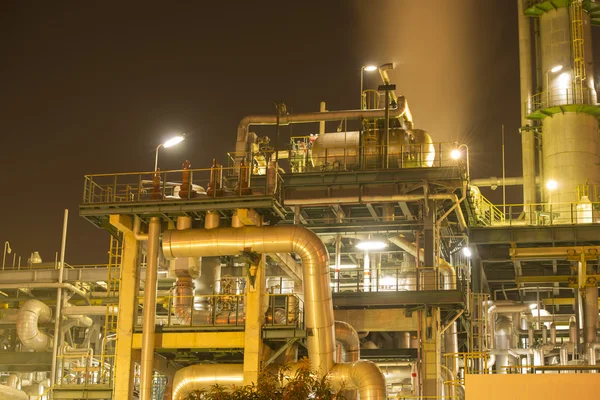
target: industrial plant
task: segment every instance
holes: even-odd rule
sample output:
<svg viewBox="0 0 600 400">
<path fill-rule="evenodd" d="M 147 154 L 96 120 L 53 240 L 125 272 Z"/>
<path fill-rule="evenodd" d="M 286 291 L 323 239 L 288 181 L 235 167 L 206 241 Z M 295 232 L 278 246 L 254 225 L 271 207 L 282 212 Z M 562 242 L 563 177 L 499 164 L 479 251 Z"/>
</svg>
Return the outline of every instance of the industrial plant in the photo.
<svg viewBox="0 0 600 400">
<path fill-rule="evenodd" d="M 42 253 L 16 264 L 6 243 L 0 279 L 0 400 L 95 399 L 186 400 L 192 392 L 256 383 L 262 372 L 286 365 L 292 375 L 300 360 L 307 357 L 316 376 L 327 376 L 334 389 L 342 389 L 346 399 L 522 399 L 596 398 L 600 388 L 599 335 L 600 179 L 599 107 L 591 42 L 591 25 L 600 24 L 600 3 L 590 0 L 520 0 L 510 3 L 518 13 L 521 107 L 522 176 L 497 178 L 482 176 L 471 166 L 467 144 L 436 141 L 436 133 L 420 129 L 401 90 L 390 78 L 393 63 L 361 67 L 361 91 L 352 110 L 331 110 L 316 98 L 314 112 L 292 112 L 281 102 L 272 115 L 247 115 L 230 135 L 232 151 L 197 169 L 184 159 L 180 170 L 160 170 L 159 152 L 186 144 L 185 136 L 176 136 L 157 147 L 154 171 L 85 175 L 78 216 L 111 234 L 106 265 L 71 265 L 65 262 L 65 233 L 61 255 L 49 262 Z M 520 186 L 523 196 L 520 204 L 494 204 L 483 195 L 507 186 Z M 290 137 L 290 127 L 301 124 L 313 133 Z M 363 87 L 363 74 L 380 77 L 377 87 Z"/>
</svg>

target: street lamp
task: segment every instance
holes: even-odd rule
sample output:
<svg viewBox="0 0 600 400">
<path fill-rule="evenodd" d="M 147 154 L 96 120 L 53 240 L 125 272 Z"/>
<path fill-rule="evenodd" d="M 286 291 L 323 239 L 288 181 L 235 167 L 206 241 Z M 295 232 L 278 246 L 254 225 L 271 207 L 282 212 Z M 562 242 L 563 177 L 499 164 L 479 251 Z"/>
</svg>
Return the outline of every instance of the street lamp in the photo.
<svg viewBox="0 0 600 400">
<path fill-rule="evenodd" d="M 461 144 L 461 145 L 451 151 L 450 156 L 453 160 L 459 160 L 462 156 L 463 152 L 460 150 L 464 149 L 465 151 L 466 159 L 467 175 L 467 179 L 471 178 L 470 177 L 470 167 L 469 150 L 468 146 L 465 144 Z"/>
<path fill-rule="evenodd" d="M 185 138 L 185 134 L 181 134 L 183 135 L 178 135 L 173 137 L 169 139 L 163 143 L 158 145 L 156 149 L 155 163 L 155 167 L 154 172 L 158 171 L 158 157 L 159 149 L 162 147 L 167 148 L 172 147 L 182 142 Z"/>
<path fill-rule="evenodd" d="M 550 107 L 550 92 L 549 77 L 549 73 L 556 73 L 562 70 L 564 66 L 560 65 L 555 65 L 555 66 L 551 68 L 545 72 L 546 84 L 546 107 Z"/>
<path fill-rule="evenodd" d="M 4 270 L 5 266 L 6 256 L 7 252 L 9 254 L 11 254 L 12 250 L 8 241 L 5 241 L 4 248 L 3 259 L 2 270 Z"/>
<path fill-rule="evenodd" d="M 368 66 L 363 66 L 361 67 L 360 80 L 360 94 L 361 102 L 360 109 L 362 110 L 364 105 L 363 96 L 364 98 L 363 89 L 364 75 L 364 71 L 371 72 L 375 71 L 377 70 L 377 66 L 373 65 L 366 65 Z"/>
</svg>

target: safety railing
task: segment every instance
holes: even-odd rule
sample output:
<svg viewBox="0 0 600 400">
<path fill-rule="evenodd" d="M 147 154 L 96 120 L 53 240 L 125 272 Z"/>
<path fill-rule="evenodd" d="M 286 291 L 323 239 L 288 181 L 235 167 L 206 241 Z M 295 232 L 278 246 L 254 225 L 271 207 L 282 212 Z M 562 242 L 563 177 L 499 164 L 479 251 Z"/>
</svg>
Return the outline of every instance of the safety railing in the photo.
<svg viewBox="0 0 600 400">
<path fill-rule="evenodd" d="M 540 93 L 538 93 L 530 97 L 524 106 L 527 116 L 537 111 L 548 108 L 567 105 L 580 104 L 597 105 L 597 93 L 595 89 L 589 88 L 578 89 L 572 88 L 550 88 L 550 89 Z"/>
<path fill-rule="evenodd" d="M 540 374 L 549 373 L 553 374 L 560 373 L 595 373 L 599 371 L 600 367 L 591 365 L 548 365 L 544 366 L 536 365 L 517 365 L 513 366 L 504 366 L 501 368 L 505 369 L 507 374 Z"/>
<path fill-rule="evenodd" d="M 84 179 L 83 204 L 142 202 L 187 200 L 228 197 L 269 196 L 281 197 L 282 178 L 273 169 L 266 180 L 263 176 L 258 180 L 248 166 L 225 168 L 220 166 L 205 169 L 191 169 L 151 172 L 142 172 L 86 175 Z M 237 179 L 228 179 L 227 176 L 235 176 Z"/>
<path fill-rule="evenodd" d="M 456 143 L 447 142 L 416 144 L 409 143 L 403 144 L 382 145 L 375 141 L 371 144 L 367 143 L 360 146 L 350 143 L 346 144 L 343 140 L 330 148 L 321 147 L 314 144 L 317 136 L 293 137 L 289 145 L 284 149 L 278 152 L 278 168 L 285 173 L 299 173 L 385 169 L 443 167 L 465 166 L 464 160 L 457 160 L 452 157 L 452 153 L 457 147 Z M 274 150 L 269 153 L 260 152 L 250 153 L 228 153 L 231 167 L 241 159 L 252 160 L 252 175 L 265 175 L 276 158 Z M 380 135 L 382 130 L 376 130 Z M 362 135 L 368 135 L 367 130 Z"/>
<path fill-rule="evenodd" d="M 265 320 L 265 325 L 274 328 L 282 328 L 291 327 L 299 329 L 304 329 L 304 305 L 301 299 L 297 296 L 293 294 L 270 294 L 268 297 L 268 308 Z"/>
<path fill-rule="evenodd" d="M 76 354 L 65 353 L 57 355 L 57 375 L 54 387 L 54 391 L 62 386 L 83 386 L 102 385 L 111 388 L 114 380 L 114 355 L 103 355 L 104 362 L 101 362 L 100 357 L 96 356 L 89 351 L 87 352 L 83 351 Z"/>
<path fill-rule="evenodd" d="M 432 267 L 420 267 L 418 275 L 415 270 L 405 270 L 399 267 L 395 268 L 367 268 L 349 265 L 338 269 L 332 266 L 330 273 L 330 284 L 333 292 L 390 292 L 440 290 L 463 290 L 466 285 L 466 276 L 462 267 L 455 267 L 456 276 L 452 278 L 441 274 L 439 269 Z"/>
<path fill-rule="evenodd" d="M 494 211 L 492 212 L 480 208 L 475 211 L 477 220 L 476 223 L 481 226 L 519 226 L 523 225 L 530 226 L 567 225 L 600 223 L 600 202 L 568 202 L 566 203 L 544 203 L 522 204 L 508 204 L 504 206 L 494 206 Z"/>
<path fill-rule="evenodd" d="M 166 328 L 181 328 L 222 327 L 244 327 L 245 323 L 245 296 L 241 294 L 220 294 L 216 295 L 180 296 L 165 296 L 160 304 L 157 304 L 156 319 L 156 324 Z M 137 327 L 142 327 L 142 315 L 140 311 L 135 322 Z M 140 302 L 144 299 L 140 297 Z"/>
<path fill-rule="evenodd" d="M 466 375 L 481 374 L 489 374 L 488 362 L 490 358 L 489 352 L 461 352 L 459 353 L 448 353 L 444 354 L 444 367 L 448 370 L 453 372 L 452 379 L 445 379 L 444 384 L 451 386 L 464 386 L 465 382 L 464 380 Z M 459 370 L 456 369 L 458 365 Z"/>
</svg>

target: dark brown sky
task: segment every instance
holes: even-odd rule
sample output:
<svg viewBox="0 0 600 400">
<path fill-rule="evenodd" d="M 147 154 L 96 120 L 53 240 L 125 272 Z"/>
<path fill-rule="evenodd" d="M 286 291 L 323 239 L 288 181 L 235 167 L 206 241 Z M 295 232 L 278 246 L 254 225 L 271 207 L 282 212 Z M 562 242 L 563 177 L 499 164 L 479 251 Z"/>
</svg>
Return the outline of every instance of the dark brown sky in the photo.
<svg viewBox="0 0 600 400">
<path fill-rule="evenodd" d="M 184 145 L 161 153 L 161 169 L 178 168 L 183 160 L 190 159 L 194 167 L 208 167 L 214 156 L 225 162 L 225 152 L 233 150 L 236 124 L 245 114 L 273 112 L 273 101 L 280 100 L 296 111 L 317 110 L 319 100 L 326 100 L 330 109 L 357 108 L 360 65 L 395 61 L 396 69 L 392 75 L 400 93 L 407 96 L 418 127 L 429 130 L 436 141 L 453 140 L 466 141 L 472 149 L 472 176 L 500 175 L 500 125 L 505 122 L 510 153 L 508 176 L 520 173 L 517 126 L 519 118 L 516 0 L 455 0 L 450 8 L 447 1 L 385 0 L 312 0 L 299 2 L 265 1 L 258 2 L 238 1 L 216 2 L 194 1 L 84 2 L 70 1 L 37 2 L 3 1 L 0 6 L 0 159 L 2 190 L 0 201 L 0 241 L 9 240 L 16 252 L 25 256 L 37 249 L 48 262 L 59 248 L 63 208 L 71 209 L 67 258 L 70 263 L 104 262 L 109 237 L 77 216 L 77 207 L 82 194 L 83 174 L 90 173 L 152 170 L 155 146 L 171 131 L 182 130 L 190 134 Z"/>
</svg>

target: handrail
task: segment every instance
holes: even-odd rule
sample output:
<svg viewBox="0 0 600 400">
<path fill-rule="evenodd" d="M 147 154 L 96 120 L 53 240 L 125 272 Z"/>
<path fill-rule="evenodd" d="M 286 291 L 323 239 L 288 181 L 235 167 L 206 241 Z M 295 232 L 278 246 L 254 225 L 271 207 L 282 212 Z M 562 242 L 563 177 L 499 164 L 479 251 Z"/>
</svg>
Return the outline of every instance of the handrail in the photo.
<svg viewBox="0 0 600 400">
<path fill-rule="evenodd" d="M 558 88 L 554 87 L 531 96 L 524 105 L 527 116 L 537 111 L 551 107 L 555 107 L 567 105 L 582 104 L 597 105 L 597 93 L 595 89 L 591 88 L 584 88 L 577 90 L 574 88 Z"/>
</svg>

